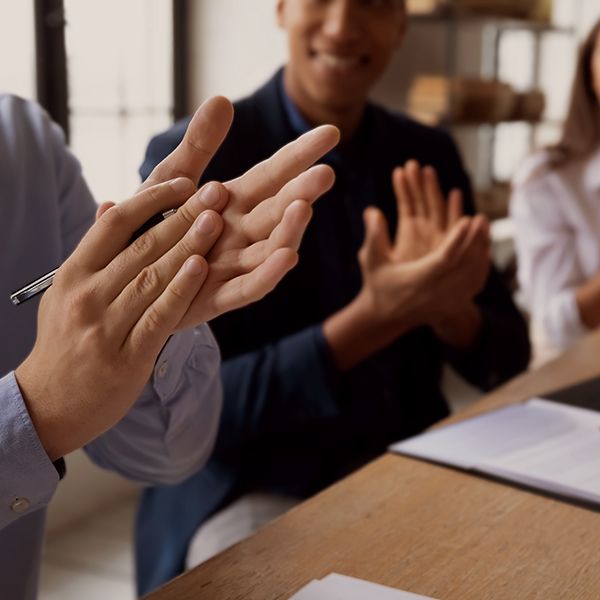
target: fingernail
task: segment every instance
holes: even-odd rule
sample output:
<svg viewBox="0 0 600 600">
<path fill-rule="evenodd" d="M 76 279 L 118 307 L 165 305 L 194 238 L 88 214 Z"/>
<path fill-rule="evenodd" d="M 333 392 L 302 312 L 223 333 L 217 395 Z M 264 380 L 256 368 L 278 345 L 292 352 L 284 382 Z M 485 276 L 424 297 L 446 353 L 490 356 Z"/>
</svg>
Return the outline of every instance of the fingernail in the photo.
<svg viewBox="0 0 600 600">
<path fill-rule="evenodd" d="M 201 214 L 196 221 L 196 228 L 198 232 L 204 235 L 211 234 L 215 229 L 215 222 L 213 216 L 210 214 Z"/>
<path fill-rule="evenodd" d="M 173 190 L 177 193 L 183 193 L 187 191 L 192 193 L 195 188 L 194 184 L 188 179 L 184 177 L 181 177 L 170 181 L 170 185 Z"/>
<path fill-rule="evenodd" d="M 202 188 L 199 195 L 199 200 L 205 207 L 210 208 L 214 208 L 219 206 L 221 197 L 219 185 L 215 183 L 209 183 Z"/>
<path fill-rule="evenodd" d="M 193 275 L 200 275 L 203 271 L 203 266 L 202 262 L 195 257 L 190 257 L 185 264 L 185 270 L 188 274 Z"/>
</svg>

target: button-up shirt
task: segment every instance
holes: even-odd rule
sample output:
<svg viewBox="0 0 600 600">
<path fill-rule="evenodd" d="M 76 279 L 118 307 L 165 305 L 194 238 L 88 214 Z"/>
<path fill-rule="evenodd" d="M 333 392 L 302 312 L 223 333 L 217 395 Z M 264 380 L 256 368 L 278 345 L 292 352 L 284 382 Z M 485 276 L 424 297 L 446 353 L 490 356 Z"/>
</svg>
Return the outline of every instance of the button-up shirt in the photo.
<svg viewBox="0 0 600 600">
<path fill-rule="evenodd" d="M 515 178 L 511 210 L 515 225 L 515 240 L 519 267 L 518 278 L 525 302 L 530 310 L 534 327 L 544 335 L 544 340 L 558 349 L 564 349 L 588 331 L 581 319 L 575 295 L 577 289 L 600 272 L 600 149 L 587 159 L 574 160 L 556 168 L 550 167 L 549 156 L 546 151 L 533 155 Z"/>
<path fill-rule="evenodd" d="M 37 105 L 11 96 L 0 96 L 0 400 L 0 597 L 12 600 L 31 600 L 36 597 L 46 507 L 59 483 L 61 466 L 50 461 L 37 435 L 12 370 L 28 355 L 35 339 L 38 298 L 16 307 L 8 300 L 11 292 L 60 264 L 70 253 L 94 219 L 96 207 L 82 176 L 79 164 L 65 147 L 62 134 Z M 142 483 L 173 484 L 199 469 L 210 455 L 221 409 L 221 391 L 218 347 L 208 327 L 204 326 L 173 336 L 162 351 L 151 379 L 133 408 L 121 422 L 87 446 L 86 451 L 94 462 Z"/>
</svg>

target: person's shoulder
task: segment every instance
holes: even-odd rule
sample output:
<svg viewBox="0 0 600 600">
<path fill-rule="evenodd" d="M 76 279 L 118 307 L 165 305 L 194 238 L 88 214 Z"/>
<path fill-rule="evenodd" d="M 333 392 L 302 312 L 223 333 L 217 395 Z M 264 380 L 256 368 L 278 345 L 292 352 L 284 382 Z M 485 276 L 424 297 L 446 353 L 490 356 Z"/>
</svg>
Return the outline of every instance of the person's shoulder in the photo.
<svg viewBox="0 0 600 600">
<path fill-rule="evenodd" d="M 27 131 L 38 136 L 47 134 L 49 126 L 51 122 L 50 118 L 44 109 L 35 101 L 25 99 L 19 96 L 7 93 L 0 93 L 0 120 L 3 131 L 13 133 L 16 131 L 20 132 Z"/>
<path fill-rule="evenodd" d="M 148 144 L 144 161 L 140 168 L 140 173 L 143 179 L 147 177 L 155 166 L 175 149 L 183 139 L 187 129 L 194 115 L 190 115 L 177 121 L 166 130 L 152 137 Z M 220 153 L 226 153 L 231 147 L 236 148 L 240 143 L 247 144 L 246 140 L 251 139 L 251 130 L 258 127 L 256 116 L 257 92 L 234 102 L 234 118 L 230 129 L 221 147 Z"/>
<path fill-rule="evenodd" d="M 257 108 L 263 103 L 265 98 L 271 93 L 273 85 L 270 80 L 265 85 L 249 95 L 247 95 L 233 102 L 234 112 L 234 117 L 230 131 L 230 136 L 235 136 L 238 131 L 247 127 L 256 125 Z M 182 140 L 187 129 L 191 121 L 193 115 L 188 116 L 179 120 L 164 132 L 153 137 L 150 143 L 159 146 L 163 146 L 168 147 L 171 151 Z"/>
<path fill-rule="evenodd" d="M 0 149 L 6 161 L 10 159 L 32 165 L 43 165 L 50 166 L 53 162 L 61 161 L 65 153 L 65 139 L 62 129 L 55 123 L 51 119 L 47 113 L 37 102 L 29 100 L 10 94 L 0 94 Z"/>
<path fill-rule="evenodd" d="M 540 226 L 547 227 L 552 224 L 556 225 L 561 223 L 564 219 L 563 211 L 566 188 L 560 183 L 562 167 L 554 167 L 551 150 L 543 149 L 535 152 L 525 159 L 514 175 L 512 181 L 512 192 L 509 207 L 510 214 L 518 223 L 522 220 L 532 226 Z"/>
<path fill-rule="evenodd" d="M 162 149 L 168 149 L 165 155 L 170 153 L 182 140 L 189 124 L 191 120 L 191 116 L 184 117 L 176 122 L 166 130 L 152 137 L 149 143 L 149 148 L 153 148 L 158 151 Z"/>
<path fill-rule="evenodd" d="M 20 114 L 25 115 L 41 113 L 43 109 L 35 102 L 31 100 L 27 100 L 17 95 L 3 92 L 0 92 L 0 111 L 2 111 L 2 115 L 16 115 Z"/>
</svg>

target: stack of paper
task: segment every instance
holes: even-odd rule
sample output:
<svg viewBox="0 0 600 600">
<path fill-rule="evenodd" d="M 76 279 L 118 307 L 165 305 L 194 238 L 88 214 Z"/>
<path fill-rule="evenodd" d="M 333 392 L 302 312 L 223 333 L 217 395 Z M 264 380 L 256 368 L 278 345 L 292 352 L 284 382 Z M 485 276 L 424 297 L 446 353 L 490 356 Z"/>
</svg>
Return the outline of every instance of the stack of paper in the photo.
<svg viewBox="0 0 600 600">
<path fill-rule="evenodd" d="M 288 600 L 435 600 L 431 598 L 410 593 L 351 577 L 333 573 L 320 580 L 313 580 Z"/>
<path fill-rule="evenodd" d="M 513 405 L 403 441 L 391 447 L 392 451 L 494 476 L 564 497 L 600 505 L 600 412 L 541 399 L 532 399 L 523 404 Z"/>
</svg>

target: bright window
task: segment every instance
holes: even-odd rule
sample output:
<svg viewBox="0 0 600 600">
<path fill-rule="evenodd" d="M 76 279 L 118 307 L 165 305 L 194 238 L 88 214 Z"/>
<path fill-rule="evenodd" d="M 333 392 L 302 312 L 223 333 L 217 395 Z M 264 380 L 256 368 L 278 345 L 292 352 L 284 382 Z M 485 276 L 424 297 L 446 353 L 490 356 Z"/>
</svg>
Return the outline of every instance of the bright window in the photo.
<svg viewBox="0 0 600 600">
<path fill-rule="evenodd" d="M 76 0 L 65 0 L 67 64 L 68 69 L 71 146 L 83 165 L 84 173 L 97 201 L 111 200 L 117 201 L 130 196 L 139 184 L 138 168 L 143 158 L 147 143 L 152 136 L 169 126 L 172 112 L 172 2 L 168 0 L 106 0 L 99 2 Z"/>
</svg>

